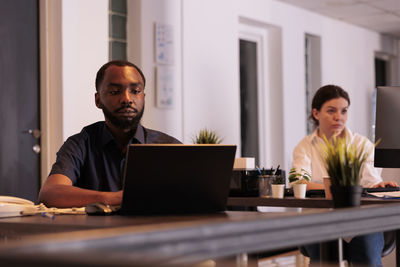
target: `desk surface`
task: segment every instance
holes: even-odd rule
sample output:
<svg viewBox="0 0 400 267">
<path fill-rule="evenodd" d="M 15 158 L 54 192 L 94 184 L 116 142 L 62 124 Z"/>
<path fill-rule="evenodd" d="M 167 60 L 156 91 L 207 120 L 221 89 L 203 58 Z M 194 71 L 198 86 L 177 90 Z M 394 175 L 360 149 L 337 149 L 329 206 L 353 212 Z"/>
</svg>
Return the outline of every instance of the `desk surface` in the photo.
<svg viewBox="0 0 400 267">
<path fill-rule="evenodd" d="M 54 220 L 37 216 L 0 219 L 0 229 L 39 228 L 43 234 L 47 228 L 50 234 L 25 235 L 27 231 L 19 233 L 23 240 L 11 240 L 0 245 L 0 261 L 11 264 L 17 261 L 36 263 L 46 261 L 49 266 L 58 262 L 78 263 L 82 266 L 97 265 L 109 263 L 118 266 L 148 263 L 156 265 L 161 263 L 186 264 L 212 258 L 219 258 L 247 252 L 265 251 L 291 247 L 303 244 L 335 239 L 339 237 L 391 230 L 399 228 L 400 214 L 400 205 L 396 204 L 370 205 L 358 208 L 336 209 L 306 209 L 299 213 L 294 212 L 272 213 L 244 212 L 228 212 L 210 215 L 201 215 L 126 217 L 119 216 L 93 217 L 82 215 L 58 215 Z M 62 227 L 68 232 L 58 233 Z M 81 265 L 82 261 L 89 265 Z"/>
<path fill-rule="evenodd" d="M 276 198 L 250 197 L 230 197 L 228 200 L 228 206 L 250 207 L 263 206 L 288 207 L 293 207 L 316 208 L 332 208 L 333 204 L 332 200 L 327 199 L 323 198 L 311 198 L 299 199 L 292 197 L 286 197 L 282 199 Z M 390 199 L 368 198 L 362 198 L 361 203 L 363 205 L 377 204 L 400 203 L 400 199 Z"/>
<path fill-rule="evenodd" d="M 170 224 L 183 225 L 190 223 L 196 222 L 200 224 L 204 221 L 216 221 L 226 219 L 227 215 L 224 213 L 218 213 L 216 214 L 204 215 L 166 216 L 138 216 L 134 217 L 113 215 L 107 216 L 68 215 L 55 215 L 54 219 L 38 215 L 32 216 L 5 218 L 0 218 L 0 236 L 7 237 L 8 240 L 17 239 L 28 238 L 32 235 L 88 230 L 94 229 L 113 228 L 133 226 L 138 229 L 145 227 L 151 227 L 149 228 L 160 227 L 166 223 Z"/>
</svg>

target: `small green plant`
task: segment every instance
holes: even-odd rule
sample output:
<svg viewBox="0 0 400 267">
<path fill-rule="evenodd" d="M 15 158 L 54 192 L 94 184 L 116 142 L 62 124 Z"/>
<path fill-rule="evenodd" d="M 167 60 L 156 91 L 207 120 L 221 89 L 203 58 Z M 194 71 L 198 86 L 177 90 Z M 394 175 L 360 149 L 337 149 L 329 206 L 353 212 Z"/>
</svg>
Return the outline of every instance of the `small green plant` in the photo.
<svg viewBox="0 0 400 267">
<path fill-rule="evenodd" d="M 201 130 L 200 129 L 199 133 L 192 138 L 193 143 L 198 144 L 220 144 L 223 140 L 215 131 L 205 128 Z"/>
<path fill-rule="evenodd" d="M 276 175 L 272 181 L 272 184 L 285 184 L 285 178 L 281 175 Z"/>
<path fill-rule="evenodd" d="M 296 169 L 297 168 L 291 168 L 289 174 L 289 182 L 292 183 L 296 183 L 300 184 L 308 182 L 311 180 L 311 176 L 310 176 L 309 172 L 302 168 L 299 173 Z"/>
<path fill-rule="evenodd" d="M 371 151 L 365 151 L 365 147 L 367 140 L 365 140 L 359 148 L 354 144 L 349 144 L 345 138 L 334 137 L 330 140 L 323 136 L 324 143 L 321 146 L 326 169 L 331 179 L 331 184 L 335 186 L 352 186 L 359 185 L 360 173 L 362 165 L 366 160 L 370 152 Z"/>
</svg>

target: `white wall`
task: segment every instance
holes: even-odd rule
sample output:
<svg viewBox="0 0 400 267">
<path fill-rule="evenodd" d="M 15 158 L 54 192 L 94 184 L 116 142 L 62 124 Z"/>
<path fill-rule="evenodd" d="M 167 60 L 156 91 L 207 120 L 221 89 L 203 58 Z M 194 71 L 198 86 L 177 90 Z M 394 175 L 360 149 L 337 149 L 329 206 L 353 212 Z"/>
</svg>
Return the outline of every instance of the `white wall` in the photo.
<svg viewBox="0 0 400 267">
<path fill-rule="evenodd" d="M 143 121 L 145 126 L 166 132 L 189 144 L 193 134 L 203 127 L 214 129 L 224 138 L 224 143 L 240 144 L 239 76 L 238 57 L 239 19 L 250 20 L 261 25 L 267 25 L 279 30 L 277 43 L 281 43 L 281 55 L 273 55 L 279 64 L 269 64 L 275 72 L 274 76 L 277 80 L 270 95 L 276 113 L 273 118 L 281 123 L 277 125 L 274 140 L 275 152 L 273 162 L 278 162 L 287 170 L 290 166 L 293 147 L 306 135 L 304 48 L 305 33 L 321 36 L 322 74 L 322 84 L 334 83 L 344 87 L 349 92 L 352 101 L 348 126 L 356 132 L 369 136 L 371 121 L 371 96 L 374 85 L 374 52 L 380 50 L 380 34 L 335 20 L 273 0 L 140 0 L 128 1 L 128 58 L 141 66 L 147 78 L 146 95 L 146 109 Z M 64 108 L 64 136 L 78 131 L 85 125 L 102 118 L 101 112 L 91 103 L 94 91 L 93 80 L 98 67 L 107 60 L 108 47 L 107 38 L 108 29 L 107 0 L 95 1 L 63 1 Z M 175 103 L 173 109 L 162 109 L 155 107 L 155 92 L 154 27 L 155 22 L 172 25 L 174 29 L 174 74 L 175 84 L 174 97 Z"/>
<path fill-rule="evenodd" d="M 286 169 L 290 166 L 292 150 L 299 140 L 305 136 L 306 130 L 304 64 L 304 39 L 307 32 L 321 37 L 322 71 L 323 84 L 334 83 L 344 87 L 350 94 L 352 101 L 348 126 L 361 134 L 369 135 L 370 121 L 370 104 L 372 91 L 374 87 L 374 51 L 379 50 L 380 37 L 377 33 L 334 20 L 276 1 L 255 0 L 251 1 L 239 0 L 233 1 L 225 0 L 217 1 L 207 0 L 201 1 L 187 0 L 183 2 L 184 26 L 183 42 L 184 94 L 184 132 L 188 133 L 201 127 L 206 123 L 226 135 L 228 141 L 239 144 L 239 103 L 238 94 L 239 86 L 237 34 L 239 17 L 278 27 L 282 32 L 282 60 L 283 86 L 273 90 L 282 90 L 283 100 L 283 124 L 282 128 L 283 158 L 281 163 Z"/>
<path fill-rule="evenodd" d="M 183 86 L 184 117 L 183 122 L 185 142 L 190 142 L 190 137 L 204 127 L 214 130 L 224 138 L 223 144 L 237 144 L 240 139 L 240 107 L 239 90 L 238 19 L 234 2 L 228 0 L 212 1 L 183 1 L 183 67 L 184 71 Z"/>
<path fill-rule="evenodd" d="M 182 125 L 182 95 L 183 95 L 181 83 L 182 79 L 181 58 L 182 53 L 181 42 L 181 2 L 178 0 L 132 0 L 128 2 L 128 28 L 127 32 L 128 48 L 128 59 L 139 66 L 142 70 L 146 78 L 146 85 L 145 110 L 142 121 L 144 126 L 150 128 L 162 131 L 171 135 L 182 141 L 183 141 Z M 174 82 L 173 105 L 171 108 L 162 108 L 156 107 L 156 86 L 155 79 L 156 67 L 163 65 L 155 62 L 155 45 L 154 47 L 155 25 L 156 22 L 162 24 L 173 26 L 173 53 L 174 57 L 173 64 L 169 65 L 174 71 L 173 78 Z"/>
<path fill-rule="evenodd" d="M 371 107 L 372 101 L 372 96 L 375 85 L 374 58 L 374 52 L 380 50 L 380 35 L 357 27 L 342 23 L 335 23 L 330 22 L 326 24 L 326 31 L 335 33 L 335 35 L 325 35 L 322 40 L 322 63 L 323 75 L 322 79 L 323 83 L 337 83 L 348 91 L 351 101 L 348 123 L 351 129 L 369 137 L 371 133 L 372 121 L 372 111 Z M 340 52 L 332 53 L 336 50 L 339 51 L 345 51 L 344 53 Z M 342 36 L 342 38 L 336 38 Z"/>
<path fill-rule="evenodd" d="M 75 0 L 62 0 L 62 47 L 63 111 L 63 138 L 64 140 L 71 135 L 80 132 L 83 127 L 96 121 L 104 119 L 102 111 L 96 108 L 94 100 L 95 86 L 95 76 L 97 71 L 102 65 L 108 61 L 108 0 L 87 0 L 83 1 Z"/>
</svg>

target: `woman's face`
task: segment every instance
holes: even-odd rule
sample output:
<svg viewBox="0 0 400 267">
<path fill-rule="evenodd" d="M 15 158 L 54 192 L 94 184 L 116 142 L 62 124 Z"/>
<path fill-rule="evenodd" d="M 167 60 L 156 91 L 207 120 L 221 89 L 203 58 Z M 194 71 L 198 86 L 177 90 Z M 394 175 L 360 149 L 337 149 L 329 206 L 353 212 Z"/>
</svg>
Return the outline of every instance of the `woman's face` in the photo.
<svg viewBox="0 0 400 267">
<path fill-rule="evenodd" d="M 314 109 L 312 111 L 314 118 L 319 121 L 319 132 L 320 136 L 325 135 L 328 139 L 335 135 L 339 135 L 343 132 L 347 120 L 348 112 L 348 101 L 344 98 L 340 97 L 326 101 L 322 106 L 320 110 Z"/>
</svg>

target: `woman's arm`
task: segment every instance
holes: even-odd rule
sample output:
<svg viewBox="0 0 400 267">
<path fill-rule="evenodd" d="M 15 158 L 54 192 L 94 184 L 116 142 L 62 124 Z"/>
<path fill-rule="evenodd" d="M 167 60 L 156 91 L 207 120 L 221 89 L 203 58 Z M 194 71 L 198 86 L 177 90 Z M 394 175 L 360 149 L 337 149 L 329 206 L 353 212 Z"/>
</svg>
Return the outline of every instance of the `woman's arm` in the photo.
<svg viewBox="0 0 400 267">
<path fill-rule="evenodd" d="M 386 181 L 388 182 L 383 181 L 381 175 L 382 169 L 380 168 L 375 168 L 374 165 L 374 145 L 368 139 L 365 144 L 365 151 L 369 152 L 369 154 L 366 160 L 363 164 L 361 171 L 361 177 L 360 184 L 364 187 L 371 187 L 375 188 L 380 187 L 397 187 L 398 185 L 396 182 L 392 181 Z"/>
<path fill-rule="evenodd" d="M 307 190 L 318 190 L 325 189 L 324 184 L 316 183 L 312 182 L 308 182 L 306 183 L 307 185 Z"/>
<path fill-rule="evenodd" d="M 311 164 L 312 160 L 311 153 L 312 155 L 311 149 L 312 149 L 310 145 L 303 139 L 295 148 L 293 152 L 293 159 L 292 168 L 296 168 L 298 172 L 302 169 L 306 170 L 311 176 L 311 180 L 313 178 L 312 175 L 312 169 Z M 322 189 L 324 189 L 324 185 L 321 183 L 317 183 L 312 181 L 308 182 L 307 183 L 307 190 Z"/>
</svg>

